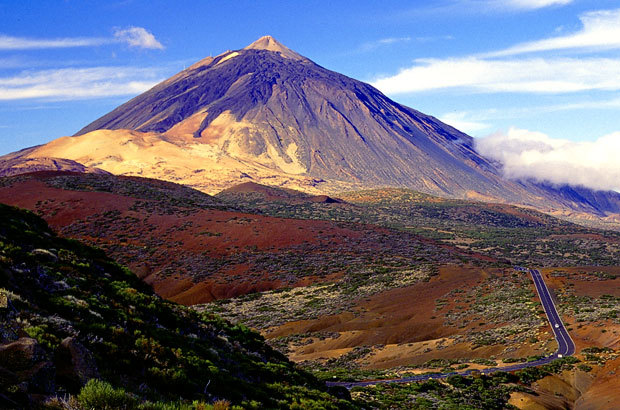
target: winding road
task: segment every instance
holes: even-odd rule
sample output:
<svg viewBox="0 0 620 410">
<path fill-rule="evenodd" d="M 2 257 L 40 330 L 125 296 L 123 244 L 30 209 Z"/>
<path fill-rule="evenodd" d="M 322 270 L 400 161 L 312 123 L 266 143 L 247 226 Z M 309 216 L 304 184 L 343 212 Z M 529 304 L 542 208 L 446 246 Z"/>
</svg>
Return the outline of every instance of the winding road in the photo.
<svg viewBox="0 0 620 410">
<path fill-rule="evenodd" d="M 558 350 L 553 354 L 538 360 L 509 366 L 483 369 L 478 372 L 484 374 L 488 374 L 500 371 L 509 372 L 542 365 L 549 363 L 557 359 L 575 354 L 575 345 L 564 325 L 558 313 L 552 298 L 539 270 L 519 267 L 515 267 L 516 270 L 530 273 L 540 299 L 552 330 L 558 345 Z M 458 372 L 422 374 L 413 376 L 395 379 L 375 380 L 355 382 L 327 382 L 327 386 L 342 386 L 348 389 L 359 386 L 361 387 L 385 383 L 404 383 L 446 378 L 450 376 L 457 375 L 467 376 L 479 371 L 473 370 L 467 370 Z"/>
</svg>

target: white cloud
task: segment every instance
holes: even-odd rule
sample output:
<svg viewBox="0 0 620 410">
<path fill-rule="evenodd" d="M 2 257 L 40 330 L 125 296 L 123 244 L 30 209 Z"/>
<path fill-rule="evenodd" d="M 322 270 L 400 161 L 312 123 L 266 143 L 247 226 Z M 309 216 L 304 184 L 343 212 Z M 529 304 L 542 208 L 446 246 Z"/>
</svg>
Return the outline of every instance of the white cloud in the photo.
<svg viewBox="0 0 620 410">
<path fill-rule="evenodd" d="M 558 6 L 570 4 L 574 0 L 507 0 L 509 1 L 504 0 L 500 1 L 510 8 L 520 9 L 531 10 L 543 8 L 551 6 Z"/>
<path fill-rule="evenodd" d="M 38 39 L 15 37 L 3 35 L 0 35 L 0 50 L 14 50 L 37 49 L 64 48 L 98 46 L 103 44 L 110 43 L 110 39 L 100 38 L 69 38 L 47 39 Z"/>
<path fill-rule="evenodd" d="M 497 133 L 476 140 L 476 148 L 483 155 L 503 163 L 505 176 L 512 179 L 533 179 L 541 182 L 545 181 L 558 184 L 580 185 L 594 189 L 611 190 L 620 188 L 620 132 L 609 134 L 591 142 L 575 142 L 559 139 L 554 139 L 542 133 L 520 129 L 512 128 L 506 133 Z"/>
<path fill-rule="evenodd" d="M 514 92 L 537 93 L 563 93 L 594 90 L 620 90 L 620 59 L 604 58 L 562 58 L 546 59 L 542 58 L 495 60 L 482 59 L 474 57 L 461 58 L 416 60 L 416 65 L 401 71 L 395 75 L 375 80 L 372 84 L 385 93 L 394 94 L 418 92 L 441 89 L 456 88 L 474 92 Z"/>
<path fill-rule="evenodd" d="M 620 9 L 608 10 L 588 12 L 580 17 L 583 27 L 581 30 L 573 34 L 565 35 L 516 45 L 507 49 L 486 54 L 485 57 L 496 57 L 543 51 L 574 49 L 591 49 L 604 50 L 620 48 Z"/>
<path fill-rule="evenodd" d="M 385 38 L 377 40 L 364 43 L 359 47 L 359 51 L 366 52 L 374 50 L 380 47 L 396 43 L 407 42 L 411 41 L 411 37 L 388 37 L 390 38 Z"/>
<path fill-rule="evenodd" d="M 125 67 L 93 67 L 80 69 L 72 68 L 27 72 L 11 77 L 0 78 L 0 100 L 11 100 L 40 98 L 53 99 L 69 99 L 92 98 L 121 95 L 134 95 L 146 91 L 159 81 L 156 70 L 152 69 Z"/>
<path fill-rule="evenodd" d="M 564 6 L 572 3 L 576 0 L 445 0 L 440 2 L 430 2 L 425 8 L 418 5 L 408 11 L 402 11 L 397 16 L 401 18 L 422 13 L 471 13 L 475 14 L 484 13 L 503 13 L 526 12 L 554 6 Z"/>
<path fill-rule="evenodd" d="M 582 29 L 575 33 L 516 45 L 503 50 L 468 57 L 437 59 L 416 59 L 412 67 L 406 68 L 393 75 L 376 79 L 373 84 L 387 94 L 409 93 L 441 89 L 458 88 L 472 92 L 564 93 L 598 90 L 616 91 L 620 89 L 620 58 L 613 56 L 609 58 L 595 56 L 578 58 L 564 57 L 516 57 L 526 53 L 563 50 L 576 51 L 596 51 L 620 49 L 620 9 L 593 11 L 581 15 Z M 540 7 L 556 4 L 565 4 L 569 1 L 537 0 L 513 0 L 511 4 L 526 7 Z M 483 1 L 488 5 L 493 4 L 495 0 Z"/>
<path fill-rule="evenodd" d="M 115 29 L 113 38 L 83 37 L 63 38 L 51 39 L 29 38 L 0 35 L 0 50 L 16 50 L 39 49 L 68 48 L 83 47 L 91 47 L 119 43 L 124 43 L 132 47 L 151 49 L 163 49 L 164 47 L 152 34 L 142 27 L 130 27 L 126 29 Z"/>
<path fill-rule="evenodd" d="M 418 42 L 419 42 L 423 43 L 432 41 L 443 40 L 454 40 L 454 36 L 450 35 L 441 35 L 439 36 L 419 36 L 414 39 Z"/>
<path fill-rule="evenodd" d="M 445 114 L 439 117 L 441 121 L 459 130 L 468 134 L 473 134 L 480 131 L 488 129 L 492 126 L 491 125 L 476 119 L 471 119 L 469 112 L 454 112 Z"/>
<path fill-rule="evenodd" d="M 620 108 L 620 98 L 615 98 L 611 99 L 604 100 L 586 101 L 580 101 L 572 103 L 559 104 L 555 105 L 539 107 L 531 107 L 530 111 L 534 110 L 551 112 L 556 111 L 585 110 L 583 109 L 616 109 Z"/>
<path fill-rule="evenodd" d="M 365 53 L 396 44 L 407 43 L 411 42 L 424 43 L 435 41 L 443 41 L 452 40 L 455 38 L 450 35 L 439 35 L 435 36 L 424 36 L 412 37 L 408 36 L 400 37 L 388 37 L 363 43 L 359 47 L 352 52 L 354 53 Z"/>
<path fill-rule="evenodd" d="M 130 46 L 133 47 L 149 49 L 164 49 L 164 46 L 156 39 L 152 33 L 141 27 L 130 27 L 128 28 L 115 30 L 114 37 L 120 41 L 126 43 Z"/>
</svg>

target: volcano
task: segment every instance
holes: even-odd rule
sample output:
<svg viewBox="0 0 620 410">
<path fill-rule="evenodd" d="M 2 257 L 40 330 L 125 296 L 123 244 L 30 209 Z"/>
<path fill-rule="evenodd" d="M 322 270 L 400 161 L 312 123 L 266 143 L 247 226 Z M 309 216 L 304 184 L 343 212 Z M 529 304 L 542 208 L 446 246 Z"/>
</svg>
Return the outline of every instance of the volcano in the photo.
<svg viewBox="0 0 620 410">
<path fill-rule="evenodd" d="M 240 183 L 251 182 L 304 190 L 313 193 L 333 193 L 345 190 L 381 187 L 404 187 L 442 196 L 513 203 L 532 206 L 545 210 L 565 210 L 601 213 L 595 200 L 579 201 L 552 187 L 503 179 L 500 166 L 484 158 L 475 151 L 471 137 L 431 116 L 394 102 L 372 86 L 324 68 L 278 42 L 273 37 L 265 36 L 245 48 L 205 58 L 86 126 L 74 136 L 60 138 L 42 146 L 30 148 L 10 157 L 13 162 L 35 158 L 60 158 L 116 174 L 145 176 L 185 184 L 209 193 L 215 193 Z"/>
<path fill-rule="evenodd" d="M 167 142 L 197 149 L 210 149 L 218 155 L 281 173 L 328 181 L 327 185 L 350 184 L 365 186 L 398 185 L 447 195 L 462 195 L 469 191 L 500 194 L 493 167 L 473 150 L 471 138 L 431 117 L 393 102 L 372 86 L 325 69 L 284 46 L 271 37 L 265 36 L 241 50 L 228 52 L 199 62 L 85 127 L 76 135 L 82 135 L 99 130 L 129 130 L 156 134 Z M 252 175 L 251 171 L 241 168 L 242 172 Z"/>
</svg>

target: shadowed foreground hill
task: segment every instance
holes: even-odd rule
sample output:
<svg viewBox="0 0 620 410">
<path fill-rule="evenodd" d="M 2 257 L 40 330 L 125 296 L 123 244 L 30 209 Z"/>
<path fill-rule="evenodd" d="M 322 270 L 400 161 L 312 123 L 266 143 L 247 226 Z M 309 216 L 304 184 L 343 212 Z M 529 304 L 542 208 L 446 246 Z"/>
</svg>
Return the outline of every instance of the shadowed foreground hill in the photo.
<svg viewBox="0 0 620 410">
<path fill-rule="evenodd" d="M 197 400 L 209 403 L 223 398 L 250 408 L 288 408 L 300 401 L 327 408 L 348 408 L 348 402 L 338 400 L 323 391 L 324 387 L 311 376 L 297 369 L 283 356 L 264 344 L 262 337 L 240 325 L 233 325 L 215 316 L 198 313 L 160 298 L 127 269 L 111 261 L 100 251 L 74 241 L 56 237 L 43 220 L 28 212 L 0 204 L 0 320 L 0 408 L 31 408 L 51 398 L 77 392 L 90 379 L 100 379 L 110 384 L 90 382 L 78 397 L 81 408 L 91 408 L 93 399 L 116 400 L 113 408 L 163 408 L 163 404 L 146 404 L 146 400 L 182 403 Z"/>
</svg>

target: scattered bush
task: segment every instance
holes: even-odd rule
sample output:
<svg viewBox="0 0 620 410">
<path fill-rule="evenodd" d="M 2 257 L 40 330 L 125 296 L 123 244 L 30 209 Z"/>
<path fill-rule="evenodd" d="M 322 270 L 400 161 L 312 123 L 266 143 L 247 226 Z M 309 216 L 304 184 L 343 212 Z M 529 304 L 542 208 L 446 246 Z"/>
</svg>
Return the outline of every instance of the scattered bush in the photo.
<svg viewBox="0 0 620 410">
<path fill-rule="evenodd" d="M 115 388 L 107 382 L 96 379 L 90 379 L 87 383 L 81 390 L 77 397 L 77 401 L 83 408 L 91 410 L 133 409 L 138 406 L 138 401 L 135 396 L 131 395 L 121 388 Z"/>
</svg>

